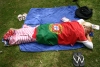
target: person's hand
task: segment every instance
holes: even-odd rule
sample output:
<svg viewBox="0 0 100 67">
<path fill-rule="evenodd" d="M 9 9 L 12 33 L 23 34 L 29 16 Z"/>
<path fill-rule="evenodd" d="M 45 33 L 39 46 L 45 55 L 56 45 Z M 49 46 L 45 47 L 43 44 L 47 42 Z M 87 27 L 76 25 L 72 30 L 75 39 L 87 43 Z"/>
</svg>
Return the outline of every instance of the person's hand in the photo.
<svg viewBox="0 0 100 67">
<path fill-rule="evenodd" d="M 90 38 L 89 34 L 86 35 L 88 41 L 92 42 L 91 37 Z"/>
<path fill-rule="evenodd" d="M 70 20 L 68 18 L 64 17 L 61 19 L 63 22 L 70 22 Z"/>
</svg>

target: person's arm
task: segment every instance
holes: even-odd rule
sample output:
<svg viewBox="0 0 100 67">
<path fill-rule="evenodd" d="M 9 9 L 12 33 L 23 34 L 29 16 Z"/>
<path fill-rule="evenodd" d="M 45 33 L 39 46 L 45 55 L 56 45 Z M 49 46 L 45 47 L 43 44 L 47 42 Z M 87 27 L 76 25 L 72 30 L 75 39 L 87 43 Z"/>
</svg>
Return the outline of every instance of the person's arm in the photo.
<svg viewBox="0 0 100 67">
<path fill-rule="evenodd" d="M 91 49 L 93 49 L 93 44 L 91 39 L 89 35 L 90 34 L 86 35 L 87 40 L 85 41 L 76 41 L 82 43 L 88 48 Z"/>
<path fill-rule="evenodd" d="M 61 20 L 64 22 L 71 22 L 71 20 L 65 17 L 64 16 Z M 80 23 L 78 24 L 81 24 L 86 21 L 84 19 L 75 20 Z"/>
<path fill-rule="evenodd" d="M 87 37 L 87 40 L 85 41 L 76 41 L 82 43 L 88 48 L 91 49 L 93 49 L 93 44 L 91 39 L 89 35 L 85 36 Z"/>
<path fill-rule="evenodd" d="M 81 41 L 81 43 L 83 43 L 87 48 L 92 49 L 93 49 L 93 43 L 91 41 L 85 40 L 87 41 Z"/>
<path fill-rule="evenodd" d="M 78 24 L 81 24 L 86 21 L 84 19 L 80 19 L 76 21 L 80 23 Z"/>
<path fill-rule="evenodd" d="M 83 43 L 87 48 L 92 49 L 93 49 L 93 43 L 91 41 L 85 40 L 87 41 L 78 41 L 76 42 Z"/>
</svg>

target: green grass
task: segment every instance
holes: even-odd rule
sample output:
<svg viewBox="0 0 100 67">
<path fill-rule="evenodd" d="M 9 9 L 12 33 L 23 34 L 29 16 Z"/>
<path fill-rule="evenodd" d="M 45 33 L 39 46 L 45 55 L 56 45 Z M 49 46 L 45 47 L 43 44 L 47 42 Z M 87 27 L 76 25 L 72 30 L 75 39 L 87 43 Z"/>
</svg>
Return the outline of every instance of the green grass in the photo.
<svg viewBox="0 0 100 67">
<path fill-rule="evenodd" d="M 100 41 L 100 31 L 94 31 L 95 34 L 94 35 L 93 41 L 94 45 L 94 49 L 92 50 L 86 49 L 88 48 L 83 48 L 75 50 L 63 51 L 56 51 L 42 52 L 32 53 L 26 52 L 22 52 L 19 50 L 19 46 L 5 47 L 4 48 L 3 43 L 0 42 L 0 51 L 3 51 L 3 53 L 0 53 L 0 67 L 74 67 L 72 63 L 72 56 L 73 52 L 82 52 L 85 58 L 85 67 L 99 67 L 100 65 L 100 43 L 99 45 Z M 19 22 L 17 18 L 17 15 L 21 13 L 21 14 L 25 12 L 28 13 L 28 12 L 30 8 L 39 7 L 55 7 L 71 5 L 75 5 L 76 4 L 71 1 L 73 0 L 0 0 L 0 38 L 1 40 L 3 35 L 10 27 L 19 28 L 20 28 L 24 22 L 24 21 Z M 79 3 L 82 6 L 88 6 L 88 7 L 93 9 L 93 14 L 92 18 L 91 18 L 88 20 L 86 20 L 92 22 L 90 23 L 99 24 L 100 26 L 100 1 L 98 0 L 79 0 L 78 4 Z"/>
</svg>

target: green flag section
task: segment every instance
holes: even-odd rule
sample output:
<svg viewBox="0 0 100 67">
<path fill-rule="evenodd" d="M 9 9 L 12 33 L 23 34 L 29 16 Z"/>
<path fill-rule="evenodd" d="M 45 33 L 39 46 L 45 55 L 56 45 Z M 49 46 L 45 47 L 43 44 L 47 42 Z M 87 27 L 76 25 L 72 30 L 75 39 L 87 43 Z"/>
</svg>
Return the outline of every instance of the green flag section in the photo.
<svg viewBox="0 0 100 67">
<path fill-rule="evenodd" d="M 45 25 L 41 25 L 37 28 L 37 32 L 36 39 L 38 43 L 45 44 L 53 45 L 57 44 L 58 41 L 56 40 L 58 40 L 57 35 L 55 32 L 52 32 L 52 25 L 54 24 L 43 24 Z"/>
</svg>

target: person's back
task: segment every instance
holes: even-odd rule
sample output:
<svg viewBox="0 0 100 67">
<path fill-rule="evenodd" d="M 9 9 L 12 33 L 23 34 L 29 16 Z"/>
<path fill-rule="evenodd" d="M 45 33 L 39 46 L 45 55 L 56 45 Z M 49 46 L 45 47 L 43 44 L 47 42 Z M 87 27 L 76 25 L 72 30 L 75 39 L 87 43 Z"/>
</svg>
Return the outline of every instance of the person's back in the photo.
<svg viewBox="0 0 100 67">
<path fill-rule="evenodd" d="M 77 21 L 74 21 L 70 22 L 65 22 L 60 24 L 63 26 L 63 30 L 61 34 L 58 34 L 58 43 L 61 44 L 66 45 L 70 44 L 73 45 L 78 41 L 85 41 L 86 39 L 84 30 L 82 26 L 83 25 L 80 25 Z"/>
</svg>

